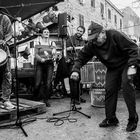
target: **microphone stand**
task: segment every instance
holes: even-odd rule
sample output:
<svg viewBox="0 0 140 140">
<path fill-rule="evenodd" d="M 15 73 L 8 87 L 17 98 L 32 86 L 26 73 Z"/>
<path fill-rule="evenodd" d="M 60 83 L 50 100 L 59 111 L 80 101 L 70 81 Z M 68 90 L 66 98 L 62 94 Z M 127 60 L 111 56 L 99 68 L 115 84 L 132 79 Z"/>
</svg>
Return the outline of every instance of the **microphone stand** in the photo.
<svg viewBox="0 0 140 140">
<path fill-rule="evenodd" d="M 87 118 L 91 118 L 92 117 L 84 113 L 79 111 L 79 110 L 83 109 L 81 107 L 77 108 L 75 104 L 76 96 L 75 98 L 76 93 L 80 93 L 81 92 L 79 84 L 79 80 L 77 81 L 70 79 L 71 94 L 71 96 L 70 109 L 68 110 L 56 113 L 53 113 L 53 117 L 54 116 L 64 113 L 69 112 L 73 112 L 71 111 L 77 112 L 87 117 Z M 60 36 L 62 37 L 63 48 L 64 50 L 63 54 L 65 58 L 66 55 L 66 51 L 65 53 L 66 49 L 66 41 L 64 41 L 64 36 Z M 65 28 L 63 27 L 68 27 L 63 25 L 62 27 Z M 73 49 L 75 49 L 74 46 L 75 45 L 73 45 Z M 73 43 L 71 39 L 70 37 L 70 39 L 72 43 L 73 44 Z"/>
<path fill-rule="evenodd" d="M 14 56 L 16 60 L 15 65 L 15 70 L 14 83 L 15 87 L 16 101 L 16 107 L 17 105 L 16 111 L 17 111 L 16 113 L 17 117 L 16 115 L 16 120 L 15 124 L 0 125 L 0 129 L 3 128 L 8 128 L 16 126 L 20 128 L 26 137 L 28 137 L 28 136 L 24 129 L 22 125 L 23 123 L 21 120 L 19 106 L 19 101 L 18 86 L 18 82 L 17 78 L 18 80 L 17 68 L 18 70 L 17 65 L 17 53 L 16 38 L 16 26 L 15 21 L 19 21 L 17 19 L 8 14 L 4 12 L 1 13 L 6 15 L 7 15 L 7 16 L 12 18 L 14 21 L 14 55 L 16 56 Z M 36 121 L 36 118 L 31 118 L 26 121 L 23 122 L 26 123 L 26 124 L 31 122 Z"/>
<path fill-rule="evenodd" d="M 80 81 L 76 81 L 71 79 L 70 81 L 72 89 L 71 87 L 71 103 L 70 104 L 71 106 L 69 110 L 64 111 L 56 113 L 53 114 L 53 116 L 59 115 L 63 113 L 75 111 L 73 112 L 77 112 L 87 117 L 87 118 L 91 118 L 92 117 L 80 111 L 79 110 L 83 109 L 81 107 L 77 108 L 75 104 L 75 98 L 76 100 L 75 95 L 76 92 L 80 92 L 80 88 L 78 84 L 79 82 Z"/>
</svg>

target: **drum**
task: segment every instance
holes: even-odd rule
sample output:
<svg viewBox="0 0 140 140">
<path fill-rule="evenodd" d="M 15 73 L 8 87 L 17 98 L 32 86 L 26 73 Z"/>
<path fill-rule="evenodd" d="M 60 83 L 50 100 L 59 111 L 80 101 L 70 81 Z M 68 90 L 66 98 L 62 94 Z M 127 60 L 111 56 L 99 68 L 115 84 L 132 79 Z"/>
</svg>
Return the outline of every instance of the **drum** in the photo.
<svg viewBox="0 0 140 140">
<path fill-rule="evenodd" d="M 46 61 L 46 62 L 52 60 L 53 60 L 53 51 L 52 53 L 53 49 L 48 45 L 36 45 L 35 48 L 35 54 L 38 53 L 40 57 L 44 58 Z"/>
<path fill-rule="evenodd" d="M 93 84 L 91 85 L 95 88 L 104 88 L 105 86 L 105 81 L 106 71 L 106 67 L 99 61 L 95 61 L 97 62 L 89 62 L 84 66 L 81 68 L 81 83 L 85 83 L 86 85 L 86 83 Z"/>
<path fill-rule="evenodd" d="M 97 107 L 104 107 L 105 105 L 105 89 L 90 89 L 89 94 L 90 92 L 91 100 L 91 105 Z"/>
<path fill-rule="evenodd" d="M 90 83 L 88 84 L 95 83 L 95 74 L 94 70 L 95 72 L 94 63 L 92 62 L 88 62 L 86 65 L 81 68 L 81 83 L 86 84 L 87 84 Z"/>
<path fill-rule="evenodd" d="M 0 49 L 0 67 L 4 65 L 4 63 L 5 65 L 8 59 L 6 58 L 8 58 L 6 52 L 4 50 Z"/>
<path fill-rule="evenodd" d="M 106 71 L 107 70 L 105 66 L 99 61 L 93 62 L 94 64 L 94 69 L 95 77 L 95 81 L 93 87 L 98 88 L 104 88 L 105 87 L 105 83 Z"/>
</svg>

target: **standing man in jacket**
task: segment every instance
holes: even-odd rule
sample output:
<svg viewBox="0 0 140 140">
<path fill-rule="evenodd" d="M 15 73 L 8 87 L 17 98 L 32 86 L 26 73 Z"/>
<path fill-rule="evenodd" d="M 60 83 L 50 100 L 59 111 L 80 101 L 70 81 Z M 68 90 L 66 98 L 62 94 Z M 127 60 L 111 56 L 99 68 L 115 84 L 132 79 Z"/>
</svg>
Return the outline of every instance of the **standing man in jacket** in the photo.
<svg viewBox="0 0 140 140">
<path fill-rule="evenodd" d="M 72 72 L 71 77 L 73 80 L 77 80 L 79 77 L 80 68 L 88 62 L 92 57 L 96 55 L 99 60 L 107 67 L 106 80 L 106 85 L 105 106 L 105 113 L 106 117 L 99 125 L 100 127 L 104 127 L 117 126 L 119 122 L 116 115 L 117 99 L 119 90 L 121 85 L 122 85 L 123 90 L 123 94 L 128 110 L 129 115 L 128 119 L 128 123 L 126 129 L 126 131 L 130 132 L 135 130 L 137 127 L 138 119 L 138 115 L 136 111 L 135 91 L 134 88 L 133 83 L 133 79 L 136 73 L 136 69 L 138 53 L 138 46 L 124 34 L 115 30 L 104 30 L 102 26 L 96 23 L 92 22 L 88 29 L 88 39 L 89 41 L 87 45 L 80 51 L 77 59 L 75 62 Z"/>
<path fill-rule="evenodd" d="M 86 41 L 83 39 L 83 35 L 85 32 L 85 27 L 83 26 L 78 26 L 77 29 L 76 33 L 72 36 L 69 36 L 66 42 L 67 55 L 67 59 L 68 73 L 70 74 L 75 60 L 78 54 L 79 50 L 79 48 L 82 48 L 85 44 Z M 72 98 L 76 99 L 74 101 L 77 105 L 81 103 L 85 103 L 87 101 L 82 98 L 81 97 L 79 88 L 80 84 L 80 80 L 75 82 L 70 82 L 71 84 L 70 83 L 71 87 L 70 85 L 71 90 L 71 94 Z M 74 87 L 74 84 L 76 88 L 72 88 Z"/>
</svg>

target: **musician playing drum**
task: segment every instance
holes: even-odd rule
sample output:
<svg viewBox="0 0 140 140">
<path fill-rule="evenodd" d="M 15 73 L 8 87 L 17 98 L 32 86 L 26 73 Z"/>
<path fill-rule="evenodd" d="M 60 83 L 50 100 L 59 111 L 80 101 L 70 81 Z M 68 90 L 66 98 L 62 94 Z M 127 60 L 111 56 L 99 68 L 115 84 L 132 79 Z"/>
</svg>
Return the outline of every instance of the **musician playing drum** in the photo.
<svg viewBox="0 0 140 140">
<path fill-rule="evenodd" d="M 3 103 L 4 108 L 9 109 L 13 109 L 15 106 L 10 102 L 11 90 L 11 74 L 10 61 L 9 57 L 10 59 L 10 53 L 9 49 L 7 45 L 7 41 L 11 39 L 13 32 L 10 19 L 9 18 L 7 15 L 0 14 L 0 49 L 1 55 L 0 55 L 2 58 L 0 60 L 1 60 L 0 65 L 0 84 L 2 91 L 2 96 L 1 96 Z"/>
<path fill-rule="evenodd" d="M 44 99 L 43 100 L 47 107 L 51 106 L 50 105 L 48 101 L 49 96 L 51 91 L 51 84 L 53 75 L 54 65 L 54 60 L 56 56 L 56 46 L 55 42 L 51 42 L 49 39 L 49 34 L 50 36 L 49 30 L 47 28 L 43 28 L 41 32 L 42 34 L 42 35 L 38 37 L 37 44 L 39 44 L 35 46 L 35 55 L 36 65 L 35 84 L 35 88 L 34 95 L 37 100 L 42 99 Z M 41 86 L 42 82 L 43 84 L 43 89 L 41 98 L 38 96 L 40 96 L 39 93 Z"/>
</svg>

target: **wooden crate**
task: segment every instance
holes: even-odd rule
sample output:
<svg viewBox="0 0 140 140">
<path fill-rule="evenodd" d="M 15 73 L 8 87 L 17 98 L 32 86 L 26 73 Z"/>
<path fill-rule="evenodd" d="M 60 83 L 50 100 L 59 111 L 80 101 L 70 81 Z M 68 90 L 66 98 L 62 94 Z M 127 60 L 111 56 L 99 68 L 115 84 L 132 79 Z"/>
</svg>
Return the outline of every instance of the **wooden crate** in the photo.
<svg viewBox="0 0 140 140">
<path fill-rule="evenodd" d="M 29 100 L 20 98 L 19 101 L 19 113 L 21 118 L 26 118 L 24 117 L 31 116 L 41 114 L 46 112 L 46 105 L 43 103 Z M 15 109 L 9 110 L 5 109 L 2 107 L 2 103 L 0 101 L 0 123 L 3 123 L 12 121 L 16 120 L 17 116 L 17 110 Z M 11 101 L 16 107 L 16 99 L 12 99 Z"/>
</svg>

